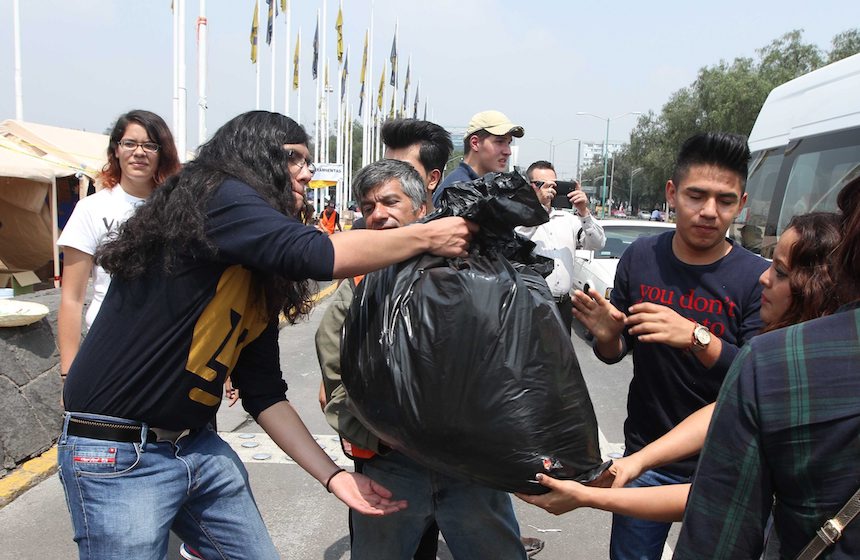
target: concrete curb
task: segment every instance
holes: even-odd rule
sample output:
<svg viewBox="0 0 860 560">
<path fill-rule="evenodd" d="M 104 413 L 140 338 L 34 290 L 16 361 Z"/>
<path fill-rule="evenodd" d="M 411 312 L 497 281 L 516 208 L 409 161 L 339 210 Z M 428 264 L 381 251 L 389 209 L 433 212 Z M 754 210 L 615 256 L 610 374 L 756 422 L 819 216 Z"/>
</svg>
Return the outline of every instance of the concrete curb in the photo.
<svg viewBox="0 0 860 560">
<path fill-rule="evenodd" d="M 55 446 L 39 456 L 24 463 L 17 469 L 0 480 L 0 508 L 4 507 L 17 497 L 37 484 L 55 473 L 57 469 L 57 448 Z"/>
<path fill-rule="evenodd" d="M 0 508 L 3 508 L 19 496 L 42 481 L 54 474 L 57 470 L 57 448 L 54 446 L 41 455 L 26 462 L 0 480 Z M 332 295 L 338 286 L 338 282 L 333 283 L 316 293 L 312 299 L 315 304 Z"/>
</svg>

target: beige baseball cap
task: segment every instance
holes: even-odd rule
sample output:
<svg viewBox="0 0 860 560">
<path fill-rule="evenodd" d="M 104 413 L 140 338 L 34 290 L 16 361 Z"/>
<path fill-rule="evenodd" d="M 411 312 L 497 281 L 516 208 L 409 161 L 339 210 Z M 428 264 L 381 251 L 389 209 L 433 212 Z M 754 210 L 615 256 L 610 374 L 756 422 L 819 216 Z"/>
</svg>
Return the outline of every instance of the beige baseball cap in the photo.
<svg viewBox="0 0 860 560">
<path fill-rule="evenodd" d="M 476 132 L 481 130 L 485 130 L 491 134 L 498 136 L 503 136 L 509 133 L 513 136 L 519 138 L 524 137 L 524 131 L 523 127 L 515 124 L 505 115 L 499 111 L 491 110 L 476 113 L 470 120 L 464 136 L 465 138 Z"/>
</svg>

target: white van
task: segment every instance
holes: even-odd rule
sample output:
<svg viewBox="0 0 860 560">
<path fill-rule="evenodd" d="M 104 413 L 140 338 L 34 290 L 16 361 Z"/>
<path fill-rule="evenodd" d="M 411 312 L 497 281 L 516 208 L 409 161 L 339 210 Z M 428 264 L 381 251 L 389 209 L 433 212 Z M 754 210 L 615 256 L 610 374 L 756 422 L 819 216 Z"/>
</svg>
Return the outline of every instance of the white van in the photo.
<svg viewBox="0 0 860 560">
<path fill-rule="evenodd" d="M 768 96 L 759 114 L 749 137 L 749 144 L 752 154 L 747 185 L 748 200 L 745 208 L 733 226 L 732 233 L 745 247 L 771 258 L 776 240 L 794 215 L 817 211 L 835 211 L 837 196 L 845 184 L 860 173 L 860 53 L 802 76 L 775 88 Z"/>
</svg>

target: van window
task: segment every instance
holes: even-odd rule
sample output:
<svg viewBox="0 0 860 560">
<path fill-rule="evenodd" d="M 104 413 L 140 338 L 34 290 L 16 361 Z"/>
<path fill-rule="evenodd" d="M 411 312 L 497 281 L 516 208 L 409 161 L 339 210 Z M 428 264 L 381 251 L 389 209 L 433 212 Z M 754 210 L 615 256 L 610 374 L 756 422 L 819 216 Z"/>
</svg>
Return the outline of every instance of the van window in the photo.
<svg viewBox="0 0 860 560">
<path fill-rule="evenodd" d="M 794 159 L 790 171 L 785 194 L 780 210 L 777 226 L 777 235 L 781 235 L 793 216 L 816 211 L 837 211 L 837 197 L 848 178 L 860 165 L 860 145 L 840 146 L 822 147 L 822 149 L 798 154 Z"/>
<path fill-rule="evenodd" d="M 762 151 L 754 154 L 751 158 L 750 170 L 746 185 L 747 201 L 744 208 L 733 225 L 731 233 L 735 240 L 754 253 L 760 254 L 762 250 L 762 241 L 765 228 L 774 197 L 774 193 L 783 159 L 783 148 Z"/>
</svg>

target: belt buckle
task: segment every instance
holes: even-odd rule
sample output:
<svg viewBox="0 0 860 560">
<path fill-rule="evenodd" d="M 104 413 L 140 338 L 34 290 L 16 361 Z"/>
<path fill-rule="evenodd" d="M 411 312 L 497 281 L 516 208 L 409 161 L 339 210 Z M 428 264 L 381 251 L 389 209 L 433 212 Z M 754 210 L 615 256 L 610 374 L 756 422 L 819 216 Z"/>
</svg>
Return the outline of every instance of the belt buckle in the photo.
<svg viewBox="0 0 860 560">
<path fill-rule="evenodd" d="M 817 532 L 820 537 L 831 545 L 835 544 L 841 537 L 843 528 L 837 519 L 828 519 Z"/>
</svg>

